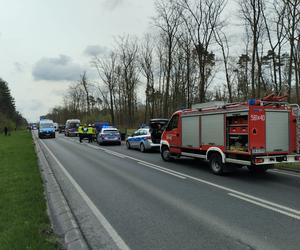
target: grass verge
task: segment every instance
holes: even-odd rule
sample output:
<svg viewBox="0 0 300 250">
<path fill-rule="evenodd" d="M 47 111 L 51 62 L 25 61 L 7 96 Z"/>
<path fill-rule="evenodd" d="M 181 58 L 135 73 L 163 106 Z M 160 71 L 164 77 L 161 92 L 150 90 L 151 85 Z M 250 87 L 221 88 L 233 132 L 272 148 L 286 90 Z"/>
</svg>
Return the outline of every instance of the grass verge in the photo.
<svg viewBox="0 0 300 250">
<path fill-rule="evenodd" d="M 37 157 L 35 153 L 31 134 L 25 131 L 17 131 L 6 137 L 0 134 L 0 249 L 57 249 L 56 238 L 52 232 L 48 216 L 46 210 L 46 202 L 44 196 L 43 186 L 37 162 Z"/>
<path fill-rule="evenodd" d="M 278 164 L 274 165 L 277 167 L 275 168 L 282 169 L 287 169 L 294 170 L 298 171 L 296 170 L 300 171 L 300 163 L 291 163 L 287 164 Z"/>
</svg>

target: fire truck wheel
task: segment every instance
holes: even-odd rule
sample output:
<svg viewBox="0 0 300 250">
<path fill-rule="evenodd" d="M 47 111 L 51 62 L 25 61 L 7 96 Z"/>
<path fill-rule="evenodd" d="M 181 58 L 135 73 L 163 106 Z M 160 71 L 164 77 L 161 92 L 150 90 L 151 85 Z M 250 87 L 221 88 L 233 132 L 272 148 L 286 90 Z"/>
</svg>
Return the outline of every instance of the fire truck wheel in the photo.
<svg viewBox="0 0 300 250">
<path fill-rule="evenodd" d="M 163 146 L 161 150 L 161 156 L 164 161 L 171 161 L 172 157 L 171 159 L 169 148 L 167 146 Z"/>
<path fill-rule="evenodd" d="M 222 175 L 224 172 L 225 164 L 222 163 L 222 159 L 220 154 L 218 153 L 213 153 L 210 157 L 209 161 L 212 172 L 217 175 Z"/>
</svg>

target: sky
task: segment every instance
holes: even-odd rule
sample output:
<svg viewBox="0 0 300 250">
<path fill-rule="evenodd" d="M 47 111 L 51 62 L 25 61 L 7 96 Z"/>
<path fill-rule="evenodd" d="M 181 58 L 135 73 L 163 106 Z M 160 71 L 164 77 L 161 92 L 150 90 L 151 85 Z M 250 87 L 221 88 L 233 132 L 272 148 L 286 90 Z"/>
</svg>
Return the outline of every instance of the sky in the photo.
<svg viewBox="0 0 300 250">
<path fill-rule="evenodd" d="M 1 13 L 0 18 L 0 77 L 8 83 L 16 102 L 17 109 L 30 121 L 37 121 L 39 116 L 48 113 L 51 108 L 62 103 L 63 96 L 70 83 L 78 80 L 81 73 L 85 71 L 93 77 L 90 62 L 93 56 L 105 53 L 111 49 L 117 36 L 130 34 L 140 37 L 146 32 L 150 25 L 150 19 L 154 14 L 154 0 L 24 0 L 0 0 Z"/>
<path fill-rule="evenodd" d="M 46 114 L 54 107 L 62 104 L 64 95 L 70 83 L 78 81 L 81 75 L 85 70 L 90 78 L 96 78 L 90 63 L 94 55 L 107 54 L 114 45 L 116 37 L 129 34 L 141 37 L 151 28 L 151 18 L 155 15 L 154 0 L 0 0 L 0 77 L 8 83 L 16 103 L 17 110 L 29 121 L 33 122 L 38 120 L 39 116 Z M 232 0 L 227 7 L 228 16 L 233 14 Z"/>
</svg>

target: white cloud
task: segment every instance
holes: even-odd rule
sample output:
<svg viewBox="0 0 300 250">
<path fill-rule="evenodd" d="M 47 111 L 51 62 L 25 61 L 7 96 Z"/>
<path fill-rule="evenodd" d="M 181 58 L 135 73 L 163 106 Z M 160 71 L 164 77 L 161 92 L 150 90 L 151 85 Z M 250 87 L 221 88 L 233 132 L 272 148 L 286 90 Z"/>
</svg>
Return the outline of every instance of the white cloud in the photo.
<svg viewBox="0 0 300 250">
<path fill-rule="evenodd" d="M 90 45 L 86 47 L 84 51 L 84 54 L 90 56 L 94 56 L 103 55 L 105 56 L 109 54 L 110 50 L 108 47 L 96 45 Z"/>
<path fill-rule="evenodd" d="M 60 57 L 54 58 L 47 58 L 45 57 L 40 59 L 35 65 L 33 69 L 32 74 L 35 80 L 58 81 L 70 81 L 77 80 L 83 71 L 82 67 L 78 64 L 73 62 L 71 58 L 69 56 L 63 55 L 58 56 Z"/>
</svg>

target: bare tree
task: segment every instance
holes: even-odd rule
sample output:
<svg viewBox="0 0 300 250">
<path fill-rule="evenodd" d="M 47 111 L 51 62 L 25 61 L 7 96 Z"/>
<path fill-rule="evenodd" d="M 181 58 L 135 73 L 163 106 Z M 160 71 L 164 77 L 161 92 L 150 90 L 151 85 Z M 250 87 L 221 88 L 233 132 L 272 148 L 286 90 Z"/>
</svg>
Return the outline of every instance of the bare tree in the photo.
<svg viewBox="0 0 300 250">
<path fill-rule="evenodd" d="M 138 62 L 138 45 L 136 39 L 132 39 L 129 37 L 124 37 L 119 39 L 118 43 L 119 53 L 121 68 L 122 81 L 124 84 L 124 91 L 123 95 L 125 103 L 125 111 L 127 114 L 127 125 L 131 127 L 134 121 L 134 116 L 136 108 L 136 91 L 137 85 L 139 81 L 139 74 L 137 62 Z"/>
<path fill-rule="evenodd" d="M 117 56 L 113 51 L 108 58 L 101 58 L 95 57 L 93 61 L 92 62 L 93 66 L 97 69 L 98 74 L 107 88 L 109 93 L 109 106 L 112 123 L 114 125 L 115 123 L 114 106 L 114 95 L 116 88 L 117 83 L 116 70 L 117 65 L 116 64 Z"/>
<path fill-rule="evenodd" d="M 157 16 L 154 20 L 155 24 L 161 31 L 165 40 L 167 51 L 166 50 L 167 55 L 166 76 L 166 81 L 164 95 L 163 110 L 163 114 L 166 118 L 169 114 L 168 105 L 170 92 L 170 88 L 171 74 L 173 63 L 173 55 L 174 49 L 177 43 L 176 36 L 180 22 L 180 18 L 181 14 L 173 0 L 157 0 L 155 3 L 156 10 L 157 12 Z"/>
<path fill-rule="evenodd" d="M 217 43 L 220 47 L 221 48 L 224 65 L 225 74 L 226 80 L 226 84 L 228 92 L 229 101 L 232 102 L 233 102 L 232 88 L 231 80 L 229 72 L 228 57 L 229 59 L 229 49 L 228 40 L 226 34 L 220 29 L 215 29 L 214 33 L 215 39 Z"/>
<path fill-rule="evenodd" d="M 87 112 L 89 115 L 91 110 L 90 107 L 90 96 L 88 82 L 86 74 L 86 72 L 84 72 L 81 76 L 80 82 L 79 83 L 83 88 L 85 92 L 86 98 Z"/>
<path fill-rule="evenodd" d="M 199 101 L 204 103 L 205 99 L 205 91 L 207 88 L 208 79 L 211 72 L 210 67 L 214 65 L 214 53 L 209 53 L 209 49 L 214 37 L 214 30 L 219 27 L 221 23 L 220 16 L 225 6 L 225 0 L 212 0 L 196 1 L 194 2 L 190 0 L 178 0 L 178 4 L 183 10 L 183 15 L 181 15 L 191 39 L 194 46 L 194 50 L 196 54 L 198 59 L 199 71 Z"/>
<path fill-rule="evenodd" d="M 191 107 L 193 96 L 192 98 L 193 91 L 195 84 L 195 79 L 198 77 L 195 77 L 196 71 L 196 64 L 195 59 L 194 48 L 190 34 L 186 29 L 185 26 L 182 26 L 179 34 L 177 35 L 178 43 L 179 50 L 181 50 L 183 54 L 183 59 L 182 63 L 186 65 L 183 69 L 182 74 L 182 94 L 185 98 L 184 102 L 184 106 L 187 108 Z"/>
<path fill-rule="evenodd" d="M 262 15 L 267 36 L 270 49 L 267 56 L 267 61 L 270 57 L 272 61 L 271 65 L 273 72 L 271 73 L 272 81 L 272 85 L 274 85 L 275 91 L 278 94 L 280 94 L 282 90 L 281 67 L 281 52 L 283 45 L 284 39 L 286 38 L 286 34 L 284 27 L 284 18 L 286 10 L 286 5 L 281 3 L 283 1 L 274 1 L 270 9 L 270 14 L 266 13 L 265 9 L 262 9 Z"/>
<path fill-rule="evenodd" d="M 260 37 L 262 33 L 262 23 L 263 25 L 262 12 L 264 7 L 264 3 L 263 0 L 251 0 L 247 1 L 241 0 L 239 2 L 241 14 L 243 18 L 245 21 L 245 25 L 249 25 L 251 32 L 252 43 L 251 60 L 251 89 L 252 97 L 256 97 L 256 86 L 259 94 L 260 88 L 260 76 L 256 77 L 256 64 L 258 63 L 257 59 L 258 53 L 258 46 Z M 257 85 L 256 82 L 256 78 L 257 80 Z"/>
<path fill-rule="evenodd" d="M 294 53 L 295 71 L 295 78 L 296 100 L 299 105 L 300 101 L 299 85 L 300 83 L 300 29 L 298 29 L 297 32 L 298 33 L 297 44 L 295 46 L 295 51 L 297 51 L 298 52 Z"/>
<path fill-rule="evenodd" d="M 297 40 L 296 33 L 297 29 L 299 25 L 300 19 L 300 0 L 283 0 L 286 5 L 287 10 L 286 17 L 286 31 L 288 35 L 288 38 L 290 46 L 290 54 L 288 72 L 288 81 L 287 79 L 288 87 L 288 100 L 289 102 L 291 97 L 292 83 L 292 79 L 293 67 L 295 56 L 294 54 L 295 52 L 296 38 Z"/>
<path fill-rule="evenodd" d="M 153 118 L 154 114 L 154 76 L 153 55 L 154 45 L 151 37 L 150 34 L 146 34 L 144 39 L 141 45 L 140 56 L 140 60 L 141 71 L 144 76 L 146 79 L 146 89 L 145 93 L 146 93 L 145 114 L 144 122 L 146 122 L 149 116 Z"/>
</svg>

